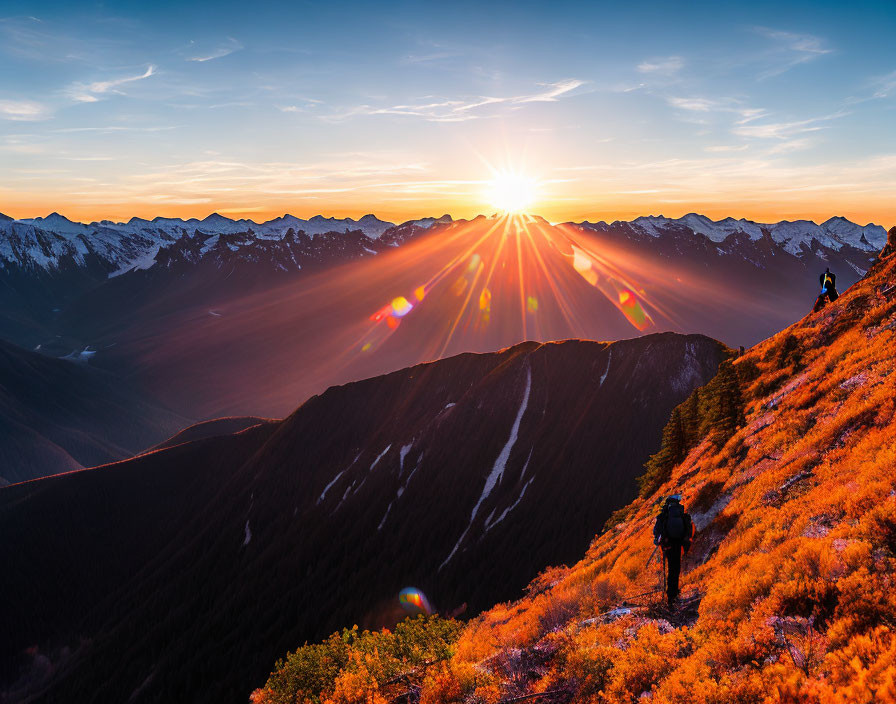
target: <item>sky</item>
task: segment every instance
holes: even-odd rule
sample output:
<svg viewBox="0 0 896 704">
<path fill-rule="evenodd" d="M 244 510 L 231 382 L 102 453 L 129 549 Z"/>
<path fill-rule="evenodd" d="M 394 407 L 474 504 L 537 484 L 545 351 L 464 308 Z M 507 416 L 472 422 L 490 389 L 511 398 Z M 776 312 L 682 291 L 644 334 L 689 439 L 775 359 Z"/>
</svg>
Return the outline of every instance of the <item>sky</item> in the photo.
<svg viewBox="0 0 896 704">
<path fill-rule="evenodd" d="M 648 214 L 676 217 L 690 212 L 767 221 L 804 217 L 820 222 L 834 215 L 890 226 L 896 222 L 896 2 L 490 2 L 251 2 L 0 2 L 0 213 L 27 218 L 58 211 L 78 221 L 219 214 L 263 220 L 282 214 L 356 216 L 370 212 L 394 221 L 446 213 L 463 218 L 492 210 L 490 182 L 509 172 L 536 183 L 531 210 L 553 221 L 626 219 Z"/>
</svg>

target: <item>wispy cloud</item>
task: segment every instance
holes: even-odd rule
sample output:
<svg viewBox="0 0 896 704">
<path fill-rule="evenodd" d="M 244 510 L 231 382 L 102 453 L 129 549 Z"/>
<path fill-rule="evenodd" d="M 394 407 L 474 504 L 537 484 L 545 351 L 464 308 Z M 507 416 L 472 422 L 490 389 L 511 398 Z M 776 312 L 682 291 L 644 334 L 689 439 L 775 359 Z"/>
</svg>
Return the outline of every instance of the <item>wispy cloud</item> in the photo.
<svg viewBox="0 0 896 704">
<path fill-rule="evenodd" d="M 463 56 L 462 52 L 451 50 L 444 51 L 435 51 L 425 54 L 409 54 L 403 57 L 403 63 L 412 64 L 424 64 L 449 60 L 459 58 Z"/>
<path fill-rule="evenodd" d="M 286 113 L 296 113 L 307 112 L 318 107 L 318 106 L 323 104 L 322 100 L 310 98 L 301 98 L 302 105 L 290 104 L 292 105 L 281 105 L 277 106 L 277 109 Z"/>
<path fill-rule="evenodd" d="M 636 66 L 638 72 L 670 76 L 675 74 L 683 68 L 684 64 L 684 60 L 678 56 L 671 56 L 665 58 L 649 60 L 644 61 Z"/>
<path fill-rule="evenodd" d="M 555 83 L 539 84 L 545 87 L 545 90 L 530 96 L 521 96 L 509 101 L 511 102 L 521 103 L 538 102 L 555 102 L 559 96 L 566 94 L 584 85 L 584 81 L 576 79 L 569 79 Z"/>
<path fill-rule="evenodd" d="M 739 99 L 728 97 L 714 98 L 669 96 L 665 99 L 671 107 L 689 112 L 706 113 L 714 112 L 733 113 L 737 118 L 737 124 L 744 124 L 766 116 L 768 112 L 763 109 L 744 106 Z"/>
<path fill-rule="evenodd" d="M 702 158 L 678 158 L 649 161 L 619 161 L 611 165 L 599 164 L 561 169 L 581 173 L 579 197 L 594 205 L 596 192 L 611 205 L 619 194 L 652 191 L 658 196 L 653 203 L 688 203 L 690 208 L 698 203 L 723 206 L 755 204 L 759 206 L 772 201 L 778 204 L 786 203 L 796 208 L 804 207 L 807 192 L 816 203 L 851 203 L 862 198 L 863 202 L 875 202 L 891 193 L 893 180 L 896 176 L 896 154 L 885 154 L 870 158 L 840 162 L 794 164 L 788 160 L 771 158 L 767 152 L 759 157 L 736 154 L 707 156 Z"/>
<path fill-rule="evenodd" d="M 896 70 L 889 73 L 873 77 L 863 82 L 861 88 L 864 95 L 852 96 L 845 100 L 845 104 L 850 105 L 854 105 L 864 103 L 869 101 L 885 99 L 890 97 L 896 95 Z"/>
<path fill-rule="evenodd" d="M 796 33 L 764 27 L 758 27 L 754 30 L 762 36 L 774 42 L 774 46 L 765 54 L 771 65 L 758 75 L 758 80 L 764 80 L 782 74 L 799 65 L 809 62 L 834 51 L 826 45 L 824 39 L 813 35 Z"/>
<path fill-rule="evenodd" d="M 540 89 L 531 93 L 505 97 L 483 96 L 461 99 L 433 99 L 429 101 L 395 105 L 387 107 L 375 107 L 368 105 L 361 105 L 341 114 L 328 116 L 332 120 L 340 120 L 359 115 L 400 115 L 421 117 L 429 121 L 438 122 L 457 122 L 483 118 L 478 110 L 483 107 L 497 105 L 517 105 L 540 102 L 555 102 L 586 83 L 578 79 L 565 79 L 554 83 L 538 84 Z"/>
<path fill-rule="evenodd" d="M 29 100 L 0 100 L 0 118 L 9 120 L 20 121 L 37 121 L 47 119 L 52 114 L 48 107 L 40 103 Z"/>
<path fill-rule="evenodd" d="M 229 55 L 244 48 L 240 42 L 232 37 L 228 37 L 227 42 L 207 52 L 197 54 L 187 58 L 188 61 L 199 62 L 205 62 L 224 57 Z"/>
<path fill-rule="evenodd" d="M 874 89 L 873 98 L 879 99 L 886 98 L 896 93 L 896 71 L 894 71 L 873 81 Z"/>
<path fill-rule="evenodd" d="M 139 75 L 129 76 L 108 80 L 89 83 L 74 83 L 67 91 L 68 95 L 77 102 L 98 102 L 104 94 L 111 93 L 121 95 L 125 94 L 118 88 L 126 84 L 146 79 L 156 74 L 156 67 L 150 64 L 144 73 Z"/>
<path fill-rule="evenodd" d="M 52 131 L 59 133 L 86 133 L 90 132 L 103 133 L 128 132 L 160 132 L 175 129 L 175 126 L 126 126 L 115 125 L 111 126 L 91 126 L 83 127 L 61 128 Z"/>
<path fill-rule="evenodd" d="M 673 107 L 689 111 L 704 112 L 720 109 L 719 102 L 703 98 L 696 98 L 674 97 L 668 97 L 667 102 Z"/>
<path fill-rule="evenodd" d="M 783 154 L 810 149 L 814 144 L 814 140 L 807 138 L 798 138 L 779 143 L 768 150 L 768 154 Z"/>
<path fill-rule="evenodd" d="M 713 145 L 705 147 L 704 151 L 712 153 L 726 153 L 746 151 L 749 147 L 749 145 L 744 144 L 742 145 Z"/>
<path fill-rule="evenodd" d="M 846 116 L 848 112 L 843 111 L 836 113 L 819 117 L 795 121 L 759 124 L 742 124 L 734 126 L 733 133 L 743 136 L 767 139 L 788 139 L 796 135 L 818 131 L 827 128 L 827 122 Z"/>
</svg>

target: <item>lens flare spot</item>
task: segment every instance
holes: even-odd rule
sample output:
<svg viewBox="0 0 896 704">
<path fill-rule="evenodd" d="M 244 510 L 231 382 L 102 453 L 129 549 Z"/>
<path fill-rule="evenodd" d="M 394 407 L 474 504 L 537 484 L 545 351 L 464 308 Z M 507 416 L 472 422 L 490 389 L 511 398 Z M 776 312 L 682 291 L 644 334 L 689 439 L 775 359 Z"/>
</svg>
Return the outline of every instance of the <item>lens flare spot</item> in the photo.
<svg viewBox="0 0 896 704">
<path fill-rule="evenodd" d="M 592 263 L 590 258 L 580 249 L 573 246 L 573 265 L 576 271 L 580 273 L 586 272 L 592 270 Z"/>
<path fill-rule="evenodd" d="M 361 350 L 362 352 L 366 352 L 368 351 L 372 348 L 373 344 L 372 342 L 367 342 L 362 346 Z"/>
<path fill-rule="evenodd" d="M 619 292 L 620 309 L 632 325 L 640 330 L 644 330 L 650 325 L 652 321 L 640 304 L 634 293 L 626 289 Z"/>
<path fill-rule="evenodd" d="M 400 319 L 394 316 L 390 316 L 386 319 L 386 323 L 389 328 L 393 330 L 397 329 L 401 321 Z"/>
<path fill-rule="evenodd" d="M 414 290 L 414 296 L 418 302 L 423 300 L 426 294 L 425 286 L 420 286 Z"/>
<path fill-rule="evenodd" d="M 468 271 L 471 273 L 475 273 L 479 266 L 481 262 L 481 258 L 478 253 L 474 253 L 471 258 L 468 267 Z"/>
<path fill-rule="evenodd" d="M 399 594 L 399 603 L 405 611 L 412 615 L 418 615 L 423 614 L 428 615 L 432 614 L 432 609 L 426 597 L 422 591 L 412 587 L 408 587 L 401 590 Z"/>
<path fill-rule="evenodd" d="M 403 296 L 398 296 L 391 301 L 392 315 L 399 317 L 405 316 L 414 306 Z"/>
<path fill-rule="evenodd" d="M 526 305 L 528 313 L 533 314 L 537 312 L 539 304 L 537 298 L 530 295 L 527 299 Z"/>
<path fill-rule="evenodd" d="M 480 310 L 486 312 L 490 311 L 490 307 L 492 295 L 488 288 L 484 288 L 480 294 L 479 303 Z"/>
<path fill-rule="evenodd" d="M 591 259 L 585 252 L 577 247 L 573 246 L 573 268 L 578 273 L 592 286 L 596 286 L 598 281 L 598 276 Z"/>
<path fill-rule="evenodd" d="M 375 322 L 379 322 L 388 316 L 392 314 L 392 307 L 390 303 L 373 314 L 370 319 Z"/>
</svg>

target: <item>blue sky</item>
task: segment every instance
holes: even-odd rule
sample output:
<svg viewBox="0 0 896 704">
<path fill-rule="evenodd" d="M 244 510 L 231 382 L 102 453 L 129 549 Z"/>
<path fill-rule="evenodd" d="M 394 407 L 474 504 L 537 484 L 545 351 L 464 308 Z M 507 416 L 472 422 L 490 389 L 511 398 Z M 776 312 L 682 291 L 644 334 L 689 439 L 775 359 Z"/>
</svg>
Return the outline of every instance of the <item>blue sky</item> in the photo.
<svg viewBox="0 0 896 704">
<path fill-rule="evenodd" d="M 896 110 L 896 3 L 875 3 L 562 3 L 60 3 L 0 2 L 0 211 L 24 218 L 56 210 L 81 219 L 207 214 L 214 210 L 260 218 L 287 212 L 356 215 L 371 211 L 394 219 L 446 212 L 463 217 L 488 210 L 487 183 L 496 171 L 523 171 L 538 182 L 535 210 L 555 220 L 698 212 L 769 219 L 804 216 L 820 220 L 836 213 L 889 225 L 896 221 Z"/>
</svg>

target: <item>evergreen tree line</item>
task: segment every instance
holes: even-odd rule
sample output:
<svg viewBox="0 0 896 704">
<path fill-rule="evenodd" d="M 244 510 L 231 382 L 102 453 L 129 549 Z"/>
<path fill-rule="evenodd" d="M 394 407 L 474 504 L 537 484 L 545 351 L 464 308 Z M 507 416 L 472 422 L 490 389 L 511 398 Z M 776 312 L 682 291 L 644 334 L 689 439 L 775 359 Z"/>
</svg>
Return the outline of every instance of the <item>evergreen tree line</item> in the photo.
<svg viewBox="0 0 896 704">
<path fill-rule="evenodd" d="M 658 452 L 651 456 L 645 464 L 645 472 L 638 480 L 641 497 L 649 496 L 670 477 L 674 467 L 683 461 L 691 450 L 708 436 L 720 449 L 745 422 L 744 403 L 742 389 L 744 381 L 740 377 L 739 371 L 730 359 L 722 362 L 716 376 L 705 386 L 695 389 L 686 401 L 673 409 L 671 416 L 663 431 L 661 446 Z"/>
</svg>

